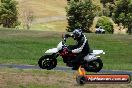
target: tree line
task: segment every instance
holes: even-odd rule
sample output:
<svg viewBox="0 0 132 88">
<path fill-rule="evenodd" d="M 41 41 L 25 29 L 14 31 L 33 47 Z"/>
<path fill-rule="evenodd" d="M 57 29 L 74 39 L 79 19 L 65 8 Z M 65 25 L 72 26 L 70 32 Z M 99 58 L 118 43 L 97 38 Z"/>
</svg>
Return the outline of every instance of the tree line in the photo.
<svg viewBox="0 0 132 88">
<path fill-rule="evenodd" d="M 72 31 L 77 28 L 81 28 L 84 32 L 90 32 L 90 30 L 89 30 L 92 24 L 94 17 L 99 16 L 104 16 L 112 18 L 113 21 L 118 24 L 122 23 L 124 27 L 127 27 L 128 28 L 128 32 L 131 33 L 132 25 L 132 0 L 100 0 L 100 4 L 101 2 L 103 6 L 102 11 L 101 8 L 93 3 L 93 0 L 67 0 L 68 2 L 68 6 L 66 7 L 67 15 L 68 24 L 67 31 Z M 109 27 L 108 32 L 112 32 L 112 27 Z M 111 25 L 112 24 L 108 25 L 110 23 L 106 22 L 107 27 Z M 107 20 L 108 19 L 104 20 L 107 21 Z"/>
<path fill-rule="evenodd" d="M 66 8 L 68 25 L 66 30 L 68 31 L 72 31 L 77 28 L 81 28 L 84 32 L 90 32 L 90 30 L 89 30 L 92 24 L 93 20 L 96 16 L 105 16 L 102 21 L 101 19 L 97 24 L 97 26 L 101 25 L 105 25 L 104 26 L 109 33 L 113 32 L 112 31 L 112 27 L 111 24 L 106 17 L 108 17 L 112 18 L 113 21 L 118 24 L 122 23 L 124 27 L 126 27 L 128 28 L 128 32 L 131 33 L 132 25 L 132 0 L 100 0 L 100 4 L 101 2 L 103 6 L 102 10 L 100 6 L 94 4 L 93 1 L 95 0 L 67 0 L 67 6 Z M 20 22 L 18 20 L 18 12 L 17 5 L 18 5 L 17 1 L 13 0 L 0 0 L 0 25 L 7 28 L 14 28 L 19 25 L 20 25 Z M 30 13 L 27 17 L 28 20 L 30 20 L 25 22 L 27 22 L 27 27 L 28 29 L 30 25 L 30 21 L 32 21 L 33 19 L 33 17 Z"/>
</svg>

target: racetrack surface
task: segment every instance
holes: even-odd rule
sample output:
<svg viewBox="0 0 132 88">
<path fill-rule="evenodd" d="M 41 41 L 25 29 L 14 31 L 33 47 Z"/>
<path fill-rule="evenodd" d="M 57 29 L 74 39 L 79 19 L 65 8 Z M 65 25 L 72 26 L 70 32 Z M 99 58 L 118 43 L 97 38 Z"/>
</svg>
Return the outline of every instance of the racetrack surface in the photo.
<svg viewBox="0 0 132 88">
<path fill-rule="evenodd" d="M 0 64 L 0 68 L 5 67 L 12 68 L 25 69 L 41 69 L 37 66 L 31 65 L 21 65 L 7 64 Z M 97 73 L 105 73 L 118 74 L 128 74 L 132 75 L 132 71 L 116 70 L 105 70 L 103 69 L 99 72 Z M 58 66 L 52 70 L 65 71 L 75 72 L 75 70 L 72 70 L 70 67 Z"/>
</svg>

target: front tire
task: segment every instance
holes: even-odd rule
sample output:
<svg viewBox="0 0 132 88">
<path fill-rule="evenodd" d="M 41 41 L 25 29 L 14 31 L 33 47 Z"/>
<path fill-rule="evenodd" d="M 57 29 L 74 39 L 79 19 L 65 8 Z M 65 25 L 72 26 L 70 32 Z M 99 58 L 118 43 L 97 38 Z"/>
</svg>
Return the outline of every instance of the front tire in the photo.
<svg viewBox="0 0 132 88">
<path fill-rule="evenodd" d="M 39 59 L 38 64 L 40 68 L 50 70 L 56 67 L 57 63 L 57 62 L 56 58 L 52 58 L 54 57 L 50 55 L 46 55 L 44 56 L 43 56 Z"/>
</svg>

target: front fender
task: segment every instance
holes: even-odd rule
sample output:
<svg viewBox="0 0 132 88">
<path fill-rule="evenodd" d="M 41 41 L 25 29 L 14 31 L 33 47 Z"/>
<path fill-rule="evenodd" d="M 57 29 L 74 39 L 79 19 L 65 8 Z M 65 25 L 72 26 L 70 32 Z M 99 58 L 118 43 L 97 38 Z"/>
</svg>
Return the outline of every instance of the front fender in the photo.
<svg viewBox="0 0 132 88">
<path fill-rule="evenodd" d="M 57 53 L 58 52 L 57 48 L 53 48 L 48 50 L 44 53 L 46 54 L 50 54 Z"/>
</svg>

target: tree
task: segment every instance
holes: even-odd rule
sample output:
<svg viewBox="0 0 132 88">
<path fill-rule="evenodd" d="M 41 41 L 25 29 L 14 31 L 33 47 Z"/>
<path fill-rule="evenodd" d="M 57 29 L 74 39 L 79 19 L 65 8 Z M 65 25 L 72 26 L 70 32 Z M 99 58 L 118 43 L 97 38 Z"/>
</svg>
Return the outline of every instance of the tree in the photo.
<svg viewBox="0 0 132 88">
<path fill-rule="evenodd" d="M 103 7 L 106 7 L 106 3 L 109 3 L 114 4 L 115 2 L 115 0 L 100 0 L 100 1 L 103 5 Z"/>
<path fill-rule="evenodd" d="M 100 0 L 100 1 L 103 5 L 103 10 L 102 14 L 105 16 L 107 16 L 111 17 L 113 12 L 113 10 L 115 7 L 115 0 Z"/>
<path fill-rule="evenodd" d="M 15 6 L 17 6 L 17 2 L 13 0 L 1 0 L 0 13 L 0 24 L 4 26 L 3 27 L 9 28 L 13 28 L 19 24 L 17 15 L 18 15 L 17 7 Z"/>
<path fill-rule="evenodd" d="M 34 13 L 30 6 L 28 5 L 27 0 L 21 0 L 20 2 L 21 4 L 19 6 L 19 13 L 22 13 L 18 16 L 20 16 L 21 26 L 22 24 L 23 29 L 30 29 L 34 20 Z"/>
<path fill-rule="evenodd" d="M 73 0 L 71 1 L 70 1 L 66 9 L 67 13 L 68 26 L 66 30 L 68 31 L 72 31 L 77 28 L 81 28 L 84 32 L 90 32 L 89 29 L 92 23 L 95 16 L 95 13 L 96 7 L 92 2 L 91 0 L 81 0 L 78 2 L 76 2 Z"/>
<path fill-rule="evenodd" d="M 119 24 L 120 23 L 121 23 L 126 27 L 128 28 L 129 33 L 131 33 L 132 23 L 132 0 L 120 0 L 117 4 L 113 15 L 114 21 Z"/>
<path fill-rule="evenodd" d="M 25 9 L 23 12 L 23 20 L 22 18 L 24 25 L 23 24 L 24 27 L 22 28 L 26 29 L 30 29 L 32 23 L 34 19 L 33 11 L 29 9 Z"/>
</svg>

